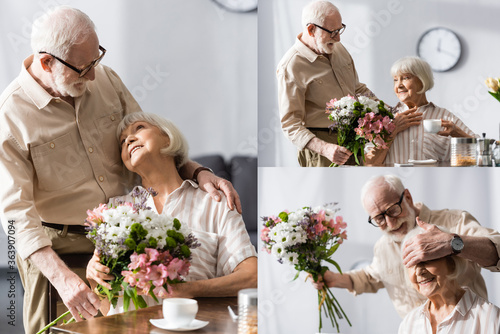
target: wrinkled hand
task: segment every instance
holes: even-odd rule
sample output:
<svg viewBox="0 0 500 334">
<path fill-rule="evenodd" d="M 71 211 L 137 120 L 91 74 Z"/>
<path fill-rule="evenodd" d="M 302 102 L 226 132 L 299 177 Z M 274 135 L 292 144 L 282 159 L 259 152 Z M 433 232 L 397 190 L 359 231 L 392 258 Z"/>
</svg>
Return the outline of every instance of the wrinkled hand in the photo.
<svg viewBox="0 0 500 334">
<path fill-rule="evenodd" d="M 217 176 L 212 173 L 208 171 L 201 171 L 198 175 L 199 188 L 209 193 L 212 198 L 217 201 L 221 201 L 221 197 L 218 190 L 221 190 L 225 195 L 227 199 L 227 203 L 231 211 L 235 208 L 241 215 L 242 211 L 241 203 L 239 196 L 233 186 L 232 183 L 227 180 Z"/>
<path fill-rule="evenodd" d="M 338 145 L 332 144 L 327 144 L 323 153 L 321 154 L 323 155 L 327 158 L 334 163 L 338 165 L 342 165 L 346 163 L 349 158 L 352 154 L 352 152 L 346 148 Z"/>
<path fill-rule="evenodd" d="M 86 319 L 93 318 L 98 313 L 101 303 L 97 295 L 90 290 L 90 289 L 77 275 L 70 271 L 64 280 L 63 285 L 55 286 L 64 303 L 67 307 L 76 321 L 82 321 L 80 314 Z"/>
<path fill-rule="evenodd" d="M 86 277 L 90 284 L 93 289 L 99 284 L 111 290 L 111 285 L 105 280 L 111 280 L 115 278 L 113 275 L 108 275 L 110 269 L 99 262 L 100 260 L 99 256 L 97 255 L 97 251 L 95 251 L 92 257 L 87 266 Z"/>
<path fill-rule="evenodd" d="M 417 126 L 421 124 L 423 118 L 421 112 L 417 112 L 417 107 L 415 107 L 396 114 L 394 119 L 395 129 L 393 133 L 396 134 L 405 130 L 413 126 Z"/>
<path fill-rule="evenodd" d="M 426 231 L 417 235 L 413 238 L 405 243 L 402 250 L 403 264 L 409 268 L 421 262 L 429 261 L 449 255 L 452 253 L 451 248 L 450 241 L 452 237 L 449 234 L 442 231 L 434 225 L 429 224 L 421 220 L 417 216 L 416 220 L 418 225 Z"/>
<path fill-rule="evenodd" d="M 445 128 L 437 133 L 437 134 L 443 136 L 451 136 L 456 133 L 458 128 L 454 122 L 446 120 L 441 120 L 441 127 L 443 128 Z"/>
</svg>

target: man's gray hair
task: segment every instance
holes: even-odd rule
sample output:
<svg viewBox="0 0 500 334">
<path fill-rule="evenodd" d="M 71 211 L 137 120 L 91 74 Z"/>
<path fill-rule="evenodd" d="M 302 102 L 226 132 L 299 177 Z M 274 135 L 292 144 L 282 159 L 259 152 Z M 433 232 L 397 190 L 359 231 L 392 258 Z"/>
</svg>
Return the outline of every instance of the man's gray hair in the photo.
<svg viewBox="0 0 500 334">
<path fill-rule="evenodd" d="M 391 73 L 392 77 L 407 73 L 411 74 L 417 77 L 421 82 L 423 86 L 422 90 L 417 93 L 421 94 L 433 88 L 434 82 L 432 70 L 429 64 L 421 58 L 413 56 L 405 57 L 398 60 L 392 65 L 391 69 Z"/>
<path fill-rule="evenodd" d="M 338 8 L 330 2 L 321 0 L 322 1 L 314 1 L 305 6 L 302 11 L 302 27 L 305 28 L 308 24 L 313 23 L 319 25 L 323 25 L 326 17 L 334 14 L 339 12 Z"/>
<path fill-rule="evenodd" d="M 179 168 L 185 164 L 188 160 L 188 153 L 189 149 L 188 144 L 185 138 L 178 128 L 170 121 L 153 113 L 135 112 L 125 116 L 117 127 L 116 136 L 119 142 L 121 133 L 131 125 L 141 121 L 152 125 L 156 127 L 164 134 L 168 136 L 170 142 L 168 146 L 160 150 L 161 154 L 174 157 L 176 167 Z"/>
<path fill-rule="evenodd" d="M 376 187 L 387 187 L 389 191 L 393 191 L 400 194 L 406 189 L 402 182 L 400 178 L 394 175 L 383 175 L 381 176 L 375 176 L 369 179 L 363 186 L 361 190 L 361 201 L 364 208 L 364 200 L 366 196 L 369 191 Z"/>
<path fill-rule="evenodd" d="M 31 45 L 33 54 L 37 57 L 41 50 L 62 58 L 66 57 L 73 46 L 85 42 L 90 34 L 95 33 L 95 26 L 92 20 L 84 13 L 77 9 L 66 6 L 59 6 L 47 12 L 33 22 L 31 37 Z"/>
</svg>

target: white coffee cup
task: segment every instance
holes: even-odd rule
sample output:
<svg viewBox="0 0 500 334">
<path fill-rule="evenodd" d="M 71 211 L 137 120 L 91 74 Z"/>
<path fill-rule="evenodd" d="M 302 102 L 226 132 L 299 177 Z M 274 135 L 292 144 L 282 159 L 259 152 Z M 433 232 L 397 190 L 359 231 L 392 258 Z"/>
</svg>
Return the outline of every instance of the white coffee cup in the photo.
<svg viewBox="0 0 500 334">
<path fill-rule="evenodd" d="M 440 131 L 441 127 L 441 120 L 439 119 L 424 119 L 423 121 L 424 131 L 428 133 L 437 133 Z"/>
<path fill-rule="evenodd" d="M 198 304 L 195 299 L 181 298 L 167 298 L 163 300 L 163 315 L 168 324 L 177 328 L 185 327 L 192 323 L 195 318 L 198 311 Z"/>
</svg>

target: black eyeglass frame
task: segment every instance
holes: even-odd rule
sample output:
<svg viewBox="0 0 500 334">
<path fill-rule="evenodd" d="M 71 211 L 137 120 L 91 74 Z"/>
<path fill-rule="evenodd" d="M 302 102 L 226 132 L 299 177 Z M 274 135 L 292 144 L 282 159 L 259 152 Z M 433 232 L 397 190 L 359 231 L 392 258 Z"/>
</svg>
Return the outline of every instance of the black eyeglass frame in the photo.
<svg viewBox="0 0 500 334">
<path fill-rule="evenodd" d="M 99 49 L 102 53 L 99 57 L 93 60 L 88 66 L 83 69 L 80 69 L 72 65 L 60 58 L 50 53 L 44 51 L 40 51 L 39 54 L 47 54 L 51 56 L 56 59 L 64 65 L 78 73 L 80 78 L 84 76 L 93 68 L 98 65 L 106 53 L 106 49 L 100 45 L 99 44 Z"/>
<path fill-rule="evenodd" d="M 377 217 L 382 216 L 384 220 L 384 223 L 386 223 L 386 216 L 388 216 L 392 218 L 394 218 L 398 216 L 402 213 L 402 209 L 401 205 L 404 198 L 405 193 L 406 189 L 401 195 L 401 196 L 398 202 L 390 206 L 388 209 L 374 217 L 373 218 L 369 216 L 368 218 L 368 222 L 372 225 L 376 227 L 379 227 L 383 225 L 376 222 L 371 220 Z M 399 213 L 394 215 L 389 215 L 388 212 L 396 206 L 399 207 Z"/>
<path fill-rule="evenodd" d="M 319 28 L 329 33 L 330 33 L 330 37 L 333 39 L 338 35 L 340 35 L 345 31 L 346 27 L 346 25 L 342 23 L 342 28 L 335 30 L 331 31 L 325 28 L 314 23 L 308 23 L 313 25 Z"/>
</svg>

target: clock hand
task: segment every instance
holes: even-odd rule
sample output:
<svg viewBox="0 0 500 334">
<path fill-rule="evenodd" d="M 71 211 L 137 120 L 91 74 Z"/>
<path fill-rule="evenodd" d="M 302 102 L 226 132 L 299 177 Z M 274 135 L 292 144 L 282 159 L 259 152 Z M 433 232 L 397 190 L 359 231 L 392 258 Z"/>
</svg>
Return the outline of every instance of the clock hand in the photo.
<svg viewBox="0 0 500 334">
<path fill-rule="evenodd" d="M 440 52 L 441 52 L 441 39 L 439 39 L 438 42 L 437 51 Z"/>
<path fill-rule="evenodd" d="M 445 50 L 441 50 L 441 52 L 452 57 L 456 57 L 456 54 L 453 53 L 449 51 Z"/>
</svg>

